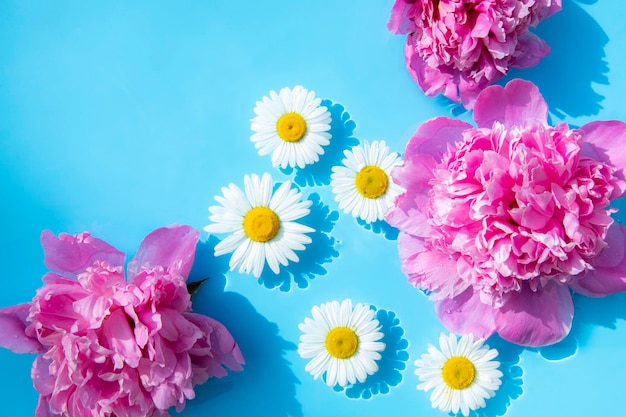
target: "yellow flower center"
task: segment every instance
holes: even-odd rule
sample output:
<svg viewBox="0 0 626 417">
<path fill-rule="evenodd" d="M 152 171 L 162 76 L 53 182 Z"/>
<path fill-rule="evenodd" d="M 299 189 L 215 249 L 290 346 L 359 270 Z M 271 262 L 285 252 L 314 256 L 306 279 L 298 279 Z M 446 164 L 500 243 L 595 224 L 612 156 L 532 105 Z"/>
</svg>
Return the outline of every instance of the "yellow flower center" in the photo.
<svg viewBox="0 0 626 417">
<path fill-rule="evenodd" d="M 377 166 L 370 165 L 363 168 L 357 173 L 355 181 L 355 186 L 358 192 L 363 196 L 370 199 L 375 199 L 380 197 L 385 194 L 388 186 L 388 176 L 382 169 Z"/>
<path fill-rule="evenodd" d="M 291 111 L 290 113 L 286 113 L 281 116 L 276 123 L 276 129 L 278 134 L 281 139 L 287 142 L 298 142 L 305 136 L 307 129 L 307 124 L 303 117 L 299 114 Z"/>
<path fill-rule="evenodd" d="M 346 327 L 336 327 L 331 330 L 326 337 L 325 345 L 329 354 L 334 357 L 340 359 L 348 359 L 356 353 L 359 343 L 358 337 L 354 331 Z"/>
<path fill-rule="evenodd" d="M 448 359 L 444 364 L 442 370 L 442 377 L 445 383 L 450 387 L 457 390 L 461 390 L 470 386 L 475 379 L 476 371 L 473 363 L 465 357 L 459 356 L 455 356 Z"/>
<path fill-rule="evenodd" d="M 260 206 L 253 208 L 246 213 L 243 220 L 243 229 L 248 238 L 257 242 L 266 242 L 274 238 L 280 230 L 280 222 L 279 218 L 275 212 L 267 207 Z"/>
</svg>

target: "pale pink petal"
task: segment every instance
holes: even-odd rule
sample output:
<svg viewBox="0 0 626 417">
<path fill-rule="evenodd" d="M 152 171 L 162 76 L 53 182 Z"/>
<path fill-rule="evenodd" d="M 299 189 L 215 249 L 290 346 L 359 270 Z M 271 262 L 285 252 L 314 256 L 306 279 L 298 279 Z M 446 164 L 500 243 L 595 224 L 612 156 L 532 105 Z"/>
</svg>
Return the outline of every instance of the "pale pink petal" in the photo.
<svg viewBox="0 0 626 417">
<path fill-rule="evenodd" d="M 92 237 L 90 233 L 85 232 L 74 236 L 65 233 L 61 233 L 58 238 L 54 234 L 48 230 L 44 230 L 41 235 L 41 242 L 44 252 L 44 263 L 51 270 L 64 274 L 76 275 L 82 272 L 88 267 L 93 265 L 95 261 L 105 261 L 114 266 L 124 266 L 125 255 L 109 244 L 99 239 Z"/>
<path fill-rule="evenodd" d="M 27 328 L 29 324 L 26 319 L 29 313 L 30 303 L 27 303 L 5 308 L 0 308 L 0 346 L 10 350 L 16 353 L 27 353 L 31 354 L 38 353 L 42 353 L 46 350 L 36 337 L 27 335 Z"/>
<path fill-rule="evenodd" d="M 583 148 L 583 155 L 608 164 L 617 169 L 614 175 L 618 180 L 619 193 L 611 198 L 618 198 L 622 196 L 626 193 L 626 146 L 626 123 L 614 120 L 612 121 L 597 121 L 589 123 L 581 127 L 580 130 L 583 134 L 584 143 Z"/>
<path fill-rule="evenodd" d="M 393 207 L 388 210 L 385 215 L 385 219 L 389 224 L 406 232 L 418 236 L 423 236 L 427 235 L 429 228 L 427 221 L 426 209 L 428 205 L 428 182 L 432 177 L 432 173 L 436 164 L 434 158 L 429 155 L 415 155 L 405 160 L 404 166 L 396 167 L 392 172 L 392 177 L 396 183 L 402 186 L 407 191 L 397 197 Z"/>
<path fill-rule="evenodd" d="M 547 123 L 548 107 L 537 87 L 531 82 L 515 78 L 503 87 L 495 85 L 487 88 L 478 96 L 474 108 L 474 119 L 479 127 L 491 128 L 496 121 L 502 123 L 506 126 L 523 126 L 529 124 L 545 125 Z"/>
<path fill-rule="evenodd" d="M 570 332 L 574 310 L 569 287 L 551 282 L 534 292 L 527 285 L 523 285 L 520 292 L 511 293 L 509 298 L 505 302 L 503 306 L 494 312 L 496 330 L 502 338 L 516 344 L 533 347 L 549 345 L 559 342 Z"/>
<path fill-rule="evenodd" d="M 403 260 L 402 265 L 402 270 L 408 277 L 409 282 L 421 289 L 428 291 L 431 299 L 438 300 L 445 298 L 452 298 L 464 292 L 467 288 L 469 284 L 463 281 L 459 276 L 457 268 L 457 262 L 450 258 L 448 255 L 438 251 L 430 250 L 425 250 Z"/>
<path fill-rule="evenodd" d="M 615 222 L 609 229 L 605 240 L 608 246 L 595 258 L 591 261 L 594 269 L 575 277 L 569 286 L 575 291 L 584 295 L 594 297 L 599 297 L 619 292 L 626 291 L 626 227 Z"/>
<path fill-rule="evenodd" d="M 436 312 L 443 325 L 451 332 L 459 334 L 471 334 L 476 338 L 486 338 L 493 334 L 495 330 L 494 317 L 494 311 L 491 306 L 481 302 L 479 294 L 475 293 L 473 289 L 469 288 L 454 298 L 445 298 L 435 303 Z"/>
<path fill-rule="evenodd" d="M 462 132 L 472 127 L 472 125 L 457 119 L 445 117 L 436 117 L 425 122 L 419 127 L 409 141 L 405 150 L 405 158 L 410 160 L 413 155 L 420 154 L 426 154 L 432 156 L 436 162 L 441 162 L 441 158 L 448 148 L 463 139 Z"/>
<path fill-rule="evenodd" d="M 159 266 L 176 271 L 182 276 L 186 278 L 192 266 L 195 254 L 196 244 L 200 233 L 195 229 L 189 226 L 183 225 L 175 225 L 157 229 L 149 234 L 142 242 L 136 255 L 128 264 L 128 279 L 131 280 L 138 271 L 143 267 L 150 267 Z"/>
</svg>

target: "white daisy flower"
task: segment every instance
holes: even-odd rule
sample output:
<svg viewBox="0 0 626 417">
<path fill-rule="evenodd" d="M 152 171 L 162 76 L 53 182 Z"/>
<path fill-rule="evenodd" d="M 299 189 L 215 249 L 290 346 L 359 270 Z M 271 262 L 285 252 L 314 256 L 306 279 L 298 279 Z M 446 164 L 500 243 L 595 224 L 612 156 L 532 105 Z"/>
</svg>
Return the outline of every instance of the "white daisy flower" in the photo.
<svg viewBox="0 0 626 417">
<path fill-rule="evenodd" d="M 315 163 L 324 152 L 323 146 L 329 145 L 331 115 L 327 108 L 320 105 L 321 99 L 315 97 L 315 92 L 307 90 L 301 86 L 296 86 L 293 90 L 286 88 L 281 89 L 278 94 L 274 91 L 270 91 L 270 97 L 264 96 L 261 101 L 257 102 L 254 111 L 257 116 L 252 119 L 251 129 L 256 132 L 250 137 L 261 156 L 272 153 L 272 163 L 274 167 L 286 168 L 286 166 L 303 168 L 305 165 Z"/>
<path fill-rule="evenodd" d="M 485 407 L 485 400 L 493 397 L 501 384 L 502 372 L 498 369 L 501 363 L 493 360 L 498 354 L 497 349 L 491 349 L 481 340 L 474 341 L 472 335 L 464 335 L 458 341 L 456 335 L 452 334 L 448 336 L 441 334 L 439 342 L 441 351 L 429 344 L 428 354 L 424 354 L 415 363 L 416 368 L 415 373 L 422 383 L 417 386 L 418 390 L 428 391 L 434 388 L 430 398 L 433 408 L 438 408 L 442 411 L 456 413 L 461 412 L 464 416 L 468 416 L 470 411 Z"/>
<path fill-rule="evenodd" d="M 343 387 L 347 385 L 365 381 L 368 375 L 372 375 L 378 371 L 377 360 L 381 359 L 381 353 L 385 348 L 385 343 L 380 341 L 384 335 L 379 331 L 381 327 L 378 320 L 374 319 L 374 312 L 368 304 L 357 303 L 353 309 L 351 299 L 345 299 L 340 305 L 338 301 L 328 302 L 312 308 L 313 319 L 305 318 L 304 323 L 299 324 L 299 328 L 304 334 L 300 336 L 300 343 L 298 347 L 298 354 L 303 358 L 314 358 L 307 363 L 305 370 L 313 375 L 315 381 L 326 372 L 326 385 L 331 386 L 338 384 Z"/>
<path fill-rule="evenodd" d="M 229 262 L 231 272 L 239 265 L 239 272 L 252 273 L 256 278 L 260 276 L 266 262 L 274 273 L 279 273 L 281 265 L 286 266 L 289 261 L 298 262 L 299 258 L 294 251 L 304 250 L 306 244 L 311 243 L 311 238 L 305 234 L 315 230 L 295 221 L 309 214 L 312 201 L 308 200 L 301 201 L 303 196 L 299 191 L 291 187 L 291 181 L 284 182 L 273 193 L 274 183 L 270 174 L 264 173 L 261 179 L 255 174 L 244 176 L 245 195 L 234 183 L 221 189 L 223 196 L 215 196 L 215 200 L 222 205 L 209 207 L 209 219 L 215 223 L 207 225 L 204 230 L 211 233 L 232 233 L 216 245 L 214 255 L 218 256 L 233 252 Z"/>
<path fill-rule="evenodd" d="M 403 188 L 393 182 L 390 175 L 391 171 L 394 167 L 402 164 L 402 160 L 397 153 L 391 153 L 384 141 L 375 141 L 369 144 L 366 140 L 363 145 L 356 146 L 349 150 L 344 151 L 345 157 L 342 161 L 343 166 L 332 167 L 331 182 L 332 190 L 341 209 L 346 213 L 351 213 L 353 217 L 358 217 L 368 223 L 383 219 L 385 213 L 393 204 L 395 197 L 404 192 Z"/>
</svg>

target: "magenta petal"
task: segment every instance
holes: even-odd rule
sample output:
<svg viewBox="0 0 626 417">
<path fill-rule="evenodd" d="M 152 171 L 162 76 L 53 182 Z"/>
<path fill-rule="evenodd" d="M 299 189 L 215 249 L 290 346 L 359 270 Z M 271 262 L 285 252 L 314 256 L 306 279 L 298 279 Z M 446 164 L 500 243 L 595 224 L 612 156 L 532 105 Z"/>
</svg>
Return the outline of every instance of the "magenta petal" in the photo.
<svg viewBox="0 0 626 417">
<path fill-rule="evenodd" d="M 427 154 L 432 156 L 437 163 L 441 162 L 444 152 L 451 146 L 457 142 L 462 140 L 462 132 L 473 127 L 472 125 L 459 120 L 446 117 L 436 117 L 425 122 L 420 126 L 409 141 L 405 150 L 405 158 L 409 158 L 417 154 Z"/>
<path fill-rule="evenodd" d="M 73 236 L 65 233 L 61 233 L 58 238 L 48 230 L 44 230 L 41 235 L 41 242 L 44 252 L 44 263 L 50 269 L 57 272 L 75 275 L 85 271 L 86 268 L 93 265 L 95 261 L 107 261 L 113 266 L 124 266 L 125 255 L 114 247 L 99 239 L 91 236 L 88 232 L 81 233 Z"/>
<path fill-rule="evenodd" d="M 518 46 L 520 49 L 520 55 L 515 60 L 514 66 L 520 68 L 526 68 L 534 66 L 538 64 L 540 60 L 550 53 L 550 48 L 546 42 L 530 32 L 527 32 L 518 38 Z"/>
<path fill-rule="evenodd" d="M 533 347 L 549 345 L 559 342 L 568 334 L 571 328 L 574 309 L 571 295 L 568 286 L 550 283 L 534 292 L 527 285 L 523 286 L 521 291 L 512 293 L 500 309 L 495 310 L 495 323 L 497 331 L 502 338 L 516 344 Z"/>
<path fill-rule="evenodd" d="M 495 326 L 493 316 L 493 308 L 481 302 L 478 293 L 474 292 L 472 288 L 469 288 L 461 294 L 453 298 L 447 298 L 435 303 L 436 312 L 440 320 L 449 331 L 459 334 L 471 334 L 476 338 L 487 338 L 495 332 Z"/>
<path fill-rule="evenodd" d="M 181 276 L 186 277 L 191 269 L 194 259 L 196 246 L 199 235 L 198 231 L 190 226 L 182 225 L 176 225 L 157 229 L 144 238 L 135 256 L 128 264 L 128 279 L 131 280 L 138 271 L 143 267 L 154 267 L 159 265 L 165 268 L 177 271 Z"/>
<path fill-rule="evenodd" d="M 547 122 L 548 106 L 538 89 L 533 83 L 519 79 L 514 79 L 503 87 L 495 85 L 487 88 L 479 94 L 474 107 L 474 119 L 479 127 L 491 128 L 496 121 L 509 126 L 522 126 L 537 123 L 544 126 Z"/>
<path fill-rule="evenodd" d="M 29 324 L 26 320 L 29 313 L 30 303 L 27 303 L 5 308 L 0 308 L 0 346 L 10 350 L 16 353 L 27 353 L 31 354 L 42 353 L 46 350 L 36 337 L 31 337 L 26 334 L 26 329 Z"/>
<path fill-rule="evenodd" d="M 614 223 L 607 232 L 605 240 L 608 246 L 595 258 L 591 261 L 594 269 L 575 277 L 570 286 L 573 290 L 584 295 L 594 297 L 599 297 L 618 292 L 626 291 L 626 227 L 618 223 Z"/>
<path fill-rule="evenodd" d="M 404 51 L 406 67 L 410 75 L 424 93 L 429 96 L 434 96 L 441 93 L 455 102 L 459 102 L 458 86 L 455 77 L 457 76 L 452 69 L 444 66 L 435 68 L 429 66 L 417 52 L 415 47 L 416 43 L 417 34 L 408 35 Z"/>
<path fill-rule="evenodd" d="M 408 10 L 414 5 L 406 0 L 396 0 L 392 8 L 390 18 L 387 24 L 387 27 L 389 31 L 395 34 L 405 34 L 414 31 L 416 27 L 415 23 L 408 18 Z"/>
<path fill-rule="evenodd" d="M 624 145 L 626 142 L 626 123 L 619 121 L 595 121 L 582 126 L 580 129 L 584 136 L 584 142 L 582 152 L 583 155 L 611 165 L 618 170 L 613 174 L 618 180 L 619 194 L 611 198 L 618 198 L 624 195 L 626 191 L 626 149 Z"/>
</svg>

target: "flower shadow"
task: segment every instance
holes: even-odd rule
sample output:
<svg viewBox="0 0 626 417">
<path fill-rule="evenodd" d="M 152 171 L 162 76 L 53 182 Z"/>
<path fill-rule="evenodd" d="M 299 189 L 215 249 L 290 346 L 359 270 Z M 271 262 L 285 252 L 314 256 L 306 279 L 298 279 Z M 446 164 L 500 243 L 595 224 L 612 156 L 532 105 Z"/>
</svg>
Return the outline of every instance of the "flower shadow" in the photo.
<svg viewBox="0 0 626 417">
<path fill-rule="evenodd" d="M 324 147 L 324 154 L 320 156 L 319 161 L 313 164 L 308 165 L 303 168 L 297 168 L 288 167 L 280 170 L 286 175 L 290 175 L 295 171 L 294 182 L 301 187 L 319 185 L 326 185 L 330 184 L 330 176 L 332 172 L 332 167 L 339 165 L 344 157 L 343 152 L 358 144 L 358 140 L 352 136 L 353 132 L 356 127 L 356 123 L 351 119 L 349 113 L 345 111 L 344 106 L 338 103 L 334 103 L 330 100 L 326 99 L 321 102 L 321 105 L 326 106 L 331 114 L 331 123 L 330 134 L 332 135 L 329 145 Z"/>
<path fill-rule="evenodd" d="M 312 193 L 308 198 L 313 202 L 308 215 L 302 218 L 300 222 L 315 229 L 315 232 L 308 234 L 313 241 L 305 247 L 304 251 L 298 253 L 300 260 L 296 263 L 290 263 L 277 274 L 266 267 L 259 279 L 259 283 L 270 289 L 277 288 L 285 292 L 290 291 L 293 282 L 299 288 L 303 289 L 309 287 L 309 281 L 320 275 L 325 275 L 327 271 L 323 264 L 331 262 L 333 258 L 337 258 L 339 254 L 335 247 L 337 240 L 330 235 L 339 217 L 339 213 L 335 210 L 331 211 L 329 207 L 322 202 L 318 193 Z"/>
<path fill-rule="evenodd" d="M 376 234 L 380 234 L 384 236 L 387 240 L 397 240 L 399 230 L 394 227 L 390 225 L 384 220 L 380 220 L 375 222 L 369 223 L 357 217 L 357 223 L 365 229 L 371 231 Z"/>
<path fill-rule="evenodd" d="M 520 397 L 523 392 L 522 386 L 523 382 L 523 370 L 519 365 L 520 355 L 524 348 L 506 341 L 496 335 L 489 337 L 486 343 L 491 348 L 497 349 L 499 353 L 497 359 L 500 363 L 500 370 L 503 374 L 502 380 L 502 384 L 493 398 L 486 400 L 486 407 L 470 412 L 470 417 L 490 417 L 503 416 L 506 412 L 512 401 Z"/>
<path fill-rule="evenodd" d="M 600 104 L 604 97 L 593 90 L 592 83 L 608 85 L 608 64 L 605 59 L 604 48 L 610 39 L 600 26 L 582 7 L 571 0 L 563 0 L 562 10 L 539 24 L 533 32 L 549 44 L 552 52 L 542 59 L 540 63 L 533 67 L 524 69 L 512 69 L 504 81 L 518 77 L 528 79 L 537 85 L 555 115 L 561 119 L 566 115 L 574 117 L 597 114 L 602 108 Z"/>
<path fill-rule="evenodd" d="M 381 326 L 381 331 L 384 335 L 382 340 L 386 345 L 385 350 L 381 353 L 382 358 L 378 361 L 379 370 L 373 375 L 368 376 L 365 382 L 351 385 L 346 388 L 336 385 L 333 389 L 338 392 L 345 391 L 345 395 L 350 398 L 357 399 L 368 399 L 375 395 L 389 393 L 390 388 L 399 385 L 403 379 L 401 371 L 406 370 L 406 363 L 409 357 L 408 350 L 408 341 L 403 337 L 404 331 L 399 325 L 399 321 L 394 312 L 383 310 L 378 310 L 376 316 Z"/>
<path fill-rule="evenodd" d="M 296 398 L 296 384 L 300 383 L 291 369 L 290 362 L 285 359 L 285 353 L 297 349 L 294 344 L 285 340 L 279 335 L 278 326 L 268 320 L 258 313 L 247 299 L 238 293 L 224 291 L 228 261 L 225 257 L 214 258 L 214 247 L 220 240 L 211 235 L 207 241 L 198 243 L 194 265 L 190 275 L 189 282 L 208 278 L 193 297 L 193 311 L 204 314 L 222 322 L 232 334 L 239 345 L 246 363 L 242 372 L 233 372 L 223 378 L 214 378 L 195 388 L 197 397 L 188 403 L 185 412 L 190 416 L 205 416 L 208 405 L 212 415 L 252 416 L 265 417 L 303 417 L 302 407 Z"/>
</svg>

